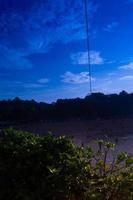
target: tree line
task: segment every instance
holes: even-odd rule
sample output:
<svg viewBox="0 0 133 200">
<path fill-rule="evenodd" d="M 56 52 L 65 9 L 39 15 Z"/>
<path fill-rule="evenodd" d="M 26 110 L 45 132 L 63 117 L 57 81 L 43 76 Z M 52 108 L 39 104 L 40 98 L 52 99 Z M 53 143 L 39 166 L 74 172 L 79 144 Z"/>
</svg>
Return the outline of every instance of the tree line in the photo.
<svg viewBox="0 0 133 200">
<path fill-rule="evenodd" d="M 20 122 L 24 121 L 38 121 L 55 120 L 78 119 L 92 119 L 99 118 L 122 117 L 133 117 L 133 93 L 128 94 L 127 92 L 123 91 L 118 94 L 112 94 L 106 95 L 102 93 L 92 93 L 91 95 L 87 95 L 85 98 L 65 99 L 58 99 L 56 102 L 52 103 L 37 102 L 33 100 L 21 100 L 21 99 L 17 97 L 12 100 L 4 100 L 0 101 L 0 121 L 9 121 L 7 122 L 13 121 L 17 122 L 16 121 Z"/>
</svg>

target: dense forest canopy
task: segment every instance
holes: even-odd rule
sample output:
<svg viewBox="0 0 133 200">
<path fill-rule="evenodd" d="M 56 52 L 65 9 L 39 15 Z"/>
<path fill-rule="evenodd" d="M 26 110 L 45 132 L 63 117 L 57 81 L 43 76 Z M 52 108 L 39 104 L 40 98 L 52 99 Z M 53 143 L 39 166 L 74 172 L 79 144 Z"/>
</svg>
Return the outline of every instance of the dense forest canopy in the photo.
<svg viewBox="0 0 133 200">
<path fill-rule="evenodd" d="M 4 100 L 0 101 L 0 120 L 1 122 L 6 121 L 23 121 L 44 120 L 77 119 L 92 119 L 96 118 L 119 117 L 132 117 L 133 115 L 133 93 L 129 94 L 127 92 L 123 91 L 121 93 L 117 94 L 112 94 L 106 95 L 102 93 L 92 93 L 91 95 L 87 95 L 85 98 L 65 99 L 59 99 L 55 102 L 50 104 L 42 102 L 37 102 L 33 100 L 21 100 L 21 99 L 17 97 L 12 100 Z"/>
</svg>

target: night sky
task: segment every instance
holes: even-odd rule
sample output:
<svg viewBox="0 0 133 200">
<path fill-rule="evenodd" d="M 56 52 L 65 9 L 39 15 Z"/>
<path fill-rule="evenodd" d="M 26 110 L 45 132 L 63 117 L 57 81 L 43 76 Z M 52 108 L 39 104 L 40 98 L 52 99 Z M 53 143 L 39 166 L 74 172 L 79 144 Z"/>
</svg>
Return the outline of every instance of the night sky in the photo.
<svg viewBox="0 0 133 200">
<path fill-rule="evenodd" d="M 89 92 L 89 76 L 87 59 L 84 8 L 83 0 L 0 0 L 0 99 L 11 99 L 17 96 L 23 99 L 34 99 L 38 101 L 52 102 L 59 98 L 66 98 L 85 97 Z M 128 92 L 133 92 L 133 0 L 88 0 L 89 29 L 90 39 L 90 47 L 92 74 L 92 80 L 93 92 L 116 93 L 125 90 Z"/>
</svg>

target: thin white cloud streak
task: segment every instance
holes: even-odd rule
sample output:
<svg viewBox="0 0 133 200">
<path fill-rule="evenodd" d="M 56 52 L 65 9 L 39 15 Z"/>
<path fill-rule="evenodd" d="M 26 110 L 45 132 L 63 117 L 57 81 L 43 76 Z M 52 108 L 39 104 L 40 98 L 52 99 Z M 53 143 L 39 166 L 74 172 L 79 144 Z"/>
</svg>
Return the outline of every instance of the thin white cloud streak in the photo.
<svg viewBox="0 0 133 200">
<path fill-rule="evenodd" d="M 90 79 L 89 72 L 74 73 L 67 71 L 69 72 L 67 72 L 63 75 L 61 76 L 62 82 L 66 83 L 75 84 L 80 84 L 89 83 Z M 91 77 L 92 81 L 96 81 L 94 80 L 96 79 L 92 78 Z"/>
<path fill-rule="evenodd" d="M 49 79 L 45 78 L 42 78 L 37 81 L 37 82 L 41 84 L 45 84 L 49 82 Z"/>
<path fill-rule="evenodd" d="M 133 62 L 131 62 L 125 65 L 120 66 L 119 69 L 129 70 L 133 70 Z"/>
<path fill-rule="evenodd" d="M 113 22 L 107 25 L 107 26 L 102 29 L 107 32 L 112 32 L 118 27 L 118 23 L 117 22 Z"/>
<path fill-rule="evenodd" d="M 73 53 L 71 56 L 71 59 L 73 64 L 81 65 L 85 65 L 88 64 L 88 52 L 86 51 L 84 52 Z M 101 57 L 100 52 L 96 51 L 90 51 L 90 63 L 93 65 L 100 65 L 104 64 L 104 59 Z"/>
<path fill-rule="evenodd" d="M 45 86 L 46 86 L 49 81 L 49 79 L 47 78 L 43 78 L 39 79 L 35 82 L 30 83 L 26 83 L 22 84 L 23 87 L 28 88 L 41 88 Z"/>
<path fill-rule="evenodd" d="M 133 75 L 126 75 L 128 76 L 123 76 L 119 78 L 119 80 L 124 81 L 133 81 Z"/>
<path fill-rule="evenodd" d="M 36 88 L 42 88 L 43 86 L 43 85 L 35 83 L 25 83 L 23 86 L 23 87 L 28 88 L 33 88 L 31 89 Z"/>
<path fill-rule="evenodd" d="M 0 85 L 4 86 L 4 87 L 22 89 L 23 88 L 40 88 L 46 86 L 49 81 L 49 79 L 45 78 L 44 79 L 40 79 L 36 81 L 32 82 L 28 82 L 16 81 L 15 80 L 11 81 L 4 80 L 0 80 Z"/>
</svg>

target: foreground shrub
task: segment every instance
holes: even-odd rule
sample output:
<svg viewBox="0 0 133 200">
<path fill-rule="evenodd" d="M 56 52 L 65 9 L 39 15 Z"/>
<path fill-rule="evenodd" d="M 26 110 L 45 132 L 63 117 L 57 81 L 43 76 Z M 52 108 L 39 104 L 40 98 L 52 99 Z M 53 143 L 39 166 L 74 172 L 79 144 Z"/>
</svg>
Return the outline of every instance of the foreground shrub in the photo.
<svg viewBox="0 0 133 200">
<path fill-rule="evenodd" d="M 64 136 L 55 137 L 52 134 L 42 137 L 25 132 L 18 131 L 11 129 L 0 131 L 0 200 L 83 200 L 133 200 L 133 157 L 125 153 L 115 154 L 115 145 L 108 141 L 98 140 L 97 142 L 97 147 L 94 152 L 90 147 L 76 146 L 71 139 Z"/>
</svg>

